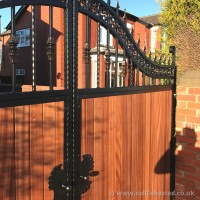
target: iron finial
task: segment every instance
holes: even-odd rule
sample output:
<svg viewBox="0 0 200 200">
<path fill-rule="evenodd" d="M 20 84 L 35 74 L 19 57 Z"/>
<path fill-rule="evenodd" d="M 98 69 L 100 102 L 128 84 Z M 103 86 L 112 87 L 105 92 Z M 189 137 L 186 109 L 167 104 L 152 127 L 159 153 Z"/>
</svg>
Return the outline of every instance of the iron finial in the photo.
<svg viewBox="0 0 200 200">
<path fill-rule="evenodd" d="M 137 43 L 140 47 L 140 34 L 138 34 L 138 38 Z"/>
<path fill-rule="evenodd" d="M 124 17 L 123 15 L 124 21 L 127 17 L 126 9 L 124 9 Z"/>
<path fill-rule="evenodd" d="M 146 55 L 146 41 L 144 41 L 144 46 L 143 50 Z"/>
<path fill-rule="evenodd" d="M 152 54 L 151 49 L 150 47 L 149 57 L 151 60 Z"/>
<path fill-rule="evenodd" d="M 116 7 L 118 10 L 120 8 L 119 3 L 119 1 L 117 0 Z"/>
</svg>

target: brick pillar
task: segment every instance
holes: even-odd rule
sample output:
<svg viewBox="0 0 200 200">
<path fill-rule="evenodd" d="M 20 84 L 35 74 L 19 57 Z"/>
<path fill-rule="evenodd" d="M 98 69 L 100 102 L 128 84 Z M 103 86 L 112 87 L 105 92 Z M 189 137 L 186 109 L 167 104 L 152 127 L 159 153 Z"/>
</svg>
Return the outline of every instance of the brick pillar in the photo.
<svg viewBox="0 0 200 200">
<path fill-rule="evenodd" d="M 195 87 L 177 87 L 177 108 L 176 123 L 176 127 L 177 131 L 182 131 L 183 128 L 191 128 L 196 130 L 194 131 L 200 132 L 200 86 L 199 88 Z"/>
<path fill-rule="evenodd" d="M 200 200 L 200 144 L 200 134 L 197 134 L 194 130 L 189 128 L 184 128 L 182 132 L 177 132 L 177 137 L 176 135 L 177 140 L 176 161 L 176 184 L 175 184 L 177 196 L 176 195 L 176 200 L 189 200 L 198 199 Z"/>
</svg>

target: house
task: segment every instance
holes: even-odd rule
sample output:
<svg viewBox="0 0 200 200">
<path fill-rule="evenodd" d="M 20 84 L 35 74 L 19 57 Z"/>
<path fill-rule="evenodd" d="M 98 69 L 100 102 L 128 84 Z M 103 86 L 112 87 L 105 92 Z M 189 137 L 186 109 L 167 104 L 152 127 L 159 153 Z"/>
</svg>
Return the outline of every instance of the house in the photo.
<svg viewBox="0 0 200 200">
<path fill-rule="evenodd" d="M 150 29 L 149 27 L 151 38 L 150 36 L 150 40 L 149 38 L 151 52 L 155 52 L 155 50 L 160 50 L 162 49 L 162 45 L 163 45 L 161 41 L 162 31 L 161 26 L 159 22 L 159 14 L 156 14 L 152 15 L 146 16 L 139 18 L 143 21 L 149 24 L 150 24 Z"/>
<path fill-rule="evenodd" d="M 23 6 L 18 11 L 16 15 L 16 33 L 18 40 L 18 53 L 16 71 L 17 80 L 19 84 L 31 84 L 32 80 L 32 65 L 36 65 L 36 72 L 40 70 L 40 73 L 36 73 L 36 79 L 37 85 L 49 85 L 49 66 L 46 51 L 46 44 L 48 37 L 48 26 L 49 20 L 48 7 L 44 6 L 35 6 L 35 17 L 32 16 L 32 6 Z M 157 19 L 157 16 L 139 18 L 129 13 L 126 13 L 126 25 L 135 40 L 141 48 L 147 52 L 151 51 L 154 52 L 155 48 L 159 48 L 160 40 L 157 40 L 157 34 L 160 34 L 159 24 L 153 20 Z M 99 58 L 97 57 L 98 26 L 97 22 L 91 19 L 91 30 L 90 49 L 91 65 L 89 82 L 91 87 L 105 87 L 105 76 L 101 76 L 101 80 L 98 86 L 97 81 L 97 73 L 105 74 L 105 55 L 107 40 L 107 30 L 102 26 L 99 27 L 99 44 L 100 42 Z M 58 8 L 53 8 L 53 35 L 56 42 L 56 58 L 54 64 L 54 69 L 55 71 L 53 79 L 53 85 L 58 86 L 63 86 L 64 82 L 64 35 L 63 37 L 64 29 L 64 14 L 62 9 Z M 79 78 L 78 87 L 83 88 L 86 86 L 85 65 L 84 49 L 86 44 L 86 16 L 80 13 L 79 12 L 78 21 L 79 34 L 78 37 L 78 72 Z M 8 42 L 10 35 L 11 24 L 8 24 L 5 32 L 1 34 L 2 47 L 3 49 L 2 56 L 2 60 L 0 72 L 0 80 L 1 84 L 7 84 L 11 83 L 11 65 L 8 58 L 9 46 Z M 114 86 L 114 78 L 115 62 L 116 42 L 114 37 L 110 34 L 110 71 L 109 69 L 110 77 L 110 87 Z M 119 58 L 117 62 L 118 72 L 118 79 L 116 84 L 119 86 L 123 86 L 122 69 L 121 69 L 123 57 L 123 51 L 118 44 L 118 47 Z M 33 18 L 37 27 L 34 31 L 36 41 L 32 41 L 32 34 L 33 34 L 31 25 Z M 125 11 L 119 10 L 119 15 L 123 21 Z M 33 42 L 35 43 L 34 51 L 35 59 L 33 60 L 32 54 L 33 50 L 31 46 Z M 104 61 L 98 66 L 98 59 Z M 100 72 L 96 72 L 98 67 L 100 68 Z"/>
</svg>

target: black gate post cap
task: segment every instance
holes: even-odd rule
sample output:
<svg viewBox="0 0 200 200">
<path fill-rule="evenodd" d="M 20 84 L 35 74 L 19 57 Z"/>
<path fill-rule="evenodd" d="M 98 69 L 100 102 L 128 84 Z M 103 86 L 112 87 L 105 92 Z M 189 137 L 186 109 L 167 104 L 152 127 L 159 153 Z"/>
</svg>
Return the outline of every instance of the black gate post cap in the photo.
<svg viewBox="0 0 200 200">
<path fill-rule="evenodd" d="M 176 47 L 174 46 L 170 46 L 169 48 L 169 52 L 173 54 L 174 55 L 176 51 Z"/>
</svg>

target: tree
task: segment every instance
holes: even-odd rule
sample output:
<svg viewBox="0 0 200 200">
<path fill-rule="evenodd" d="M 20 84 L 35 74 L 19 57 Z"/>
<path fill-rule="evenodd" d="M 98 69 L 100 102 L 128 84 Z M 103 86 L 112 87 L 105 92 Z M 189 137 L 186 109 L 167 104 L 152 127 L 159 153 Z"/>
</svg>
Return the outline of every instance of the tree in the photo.
<svg viewBox="0 0 200 200">
<path fill-rule="evenodd" d="M 166 49 L 168 49 L 170 45 L 175 45 L 177 50 L 177 56 L 178 76 L 182 75 L 182 74 L 188 70 L 200 69 L 200 57 L 198 54 L 200 51 L 200 1 L 198 0 L 158 0 L 160 4 L 161 8 L 160 21 L 165 33 L 165 37 Z"/>
</svg>

